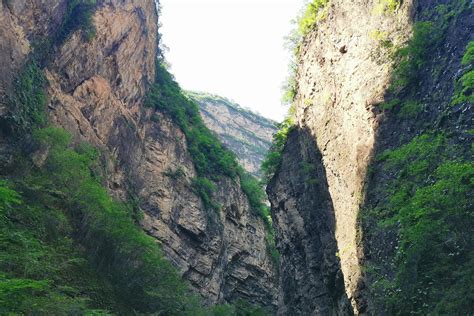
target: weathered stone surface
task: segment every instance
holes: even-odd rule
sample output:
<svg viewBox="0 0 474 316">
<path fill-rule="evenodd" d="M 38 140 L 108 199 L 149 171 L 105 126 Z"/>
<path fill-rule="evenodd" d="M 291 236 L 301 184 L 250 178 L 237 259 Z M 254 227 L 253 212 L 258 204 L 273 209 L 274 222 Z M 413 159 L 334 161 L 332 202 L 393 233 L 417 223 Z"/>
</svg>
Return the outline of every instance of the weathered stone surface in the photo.
<svg viewBox="0 0 474 316">
<path fill-rule="evenodd" d="M 18 70 L 20 69 L 31 50 L 31 40 L 49 35 L 61 22 L 65 8 L 65 1 L 57 0 L 45 1 L 23 0 L 16 0 L 14 1 L 1 1 L 0 4 L 0 77 L 0 116 L 5 115 L 7 111 L 7 106 L 5 102 L 5 94 L 11 91 L 11 84 Z"/>
<path fill-rule="evenodd" d="M 277 236 L 277 244 L 282 253 L 279 313 L 285 313 L 290 307 L 303 314 L 312 302 L 314 307 L 309 313 L 326 315 L 331 313 L 385 315 L 387 310 L 373 304 L 372 292 L 377 292 L 379 301 L 384 301 L 385 288 L 365 278 L 361 265 L 369 266 L 377 275 L 377 281 L 393 278 L 397 273 L 394 263 L 398 246 L 396 232 L 380 228 L 375 220 L 361 227 L 359 214 L 364 208 L 385 210 L 391 192 L 390 181 L 397 181 L 399 174 L 388 174 L 382 162 L 373 159 L 386 150 L 396 148 L 418 135 L 431 132 L 451 134 L 450 143 L 469 148 L 467 132 L 472 124 L 472 104 L 453 106 L 452 101 L 455 80 L 467 70 L 459 64 L 467 44 L 472 38 L 472 2 L 414 1 L 401 1 L 395 12 L 379 10 L 388 1 L 353 1 L 331 0 L 326 16 L 306 37 L 300 48 L 298 58 L 296 108 L 296 126 L 289 138 L 284 151 L 282 165 L 268 187 Z M 443 37 L 423 51 L 423 66 L 416 70 L 416 80 L 399 92 L 387 91 L 393 70 L 393 59 L 389 56 L 398 47 L 404 47 L 415 22 L 429 20 L 438 14 L 445 28 Z M 346 292 L 352 306 L 351 312 L 337 307 L 333 311 L 324 310 L 328 305 L 323 296 L 299 289 L 314 286 L 324 273 L 332 273 L 339 267 L 328 267 L 320 253 L 330 252 L 333 246 L 338 255 Z M 402 98 L 415 100 L 420 103 L 420 112 L 406 118 L 398 107 L 392 111 L 383 111 L 378 106 L 389 94 Z M 302 162 L 308 146 L 318 155 L 315 178 L 318 187 L 305 186 L 295 164 Z M 468 8 L 460 15 L 438 12 L 457 2 Z M 320 281 L 317 287 L 328 288 L 329 293 L 340 293 Z M 436 37 L 440 30 L 433 29 L 428 36 Z M 309 145 L 294 145 L 303 138 Z M 321 235 L 329 236 L 328 240 L 321 242 Z M 328 200 L 329 207 L 321 204 L 323 200 Z M 325 212 L 330 216 L 313 217 Z M 370 163 L 371 174 L 366 174 Z M 426 183 L 434 181 L 427 176 Z M 396 311 L 409 314 L 414 311 Z M 313 265 L 319 268 L 310 270 Z"/>
<path fill-rule="evenodd" d="M 332 205 L 335 238 L 347 295 L 355 313 L 359 313 L 357 288 L 361 275 L 361 270 L 358 256 L 357 227 L 357 218 L 363 193 L 364 179 L 373 148 L 378 121 L 374 113 L 374 105 L 383 101 L 385 91 L 389 82 L 391 67 L 387 54 L 381 49 L 379 40 L 375 34 L 385 34 L 396 44 L 400 43 L 408 36 L 404 32 L 409 29 L 409 13 L 412 1 L 404 1 L 397 15 L 386 15 L 374 10 L 378 1 L 352 1 L 334 0 L 329 2 L 327 17 L 318 23 L 317 28 L 308 34 L 301 46 L 299 55 L 297 77 L 298 87 L 295 101 L 297 129 L 307 131 L 308 137 L 313 138 L 321 155 L 321 162 L 327 181 L 327 187 Z M 302 213 L 306 216 L 319 211 L 317 205 L 315 209 L 288 205 L 285 211 L 291 213 Z M 276 225 L 281 239 L 287 238 L 286 226 L 280 227 Z M 293 192 L 292 185 L 282 183 L 279 191 Z M 280 202 L 276 196 L 271 202 L 278 215 Z M 306 230 L 307 220 L 300 220 L 300 228 L 308 234 L 313 233 Z M 275 178 L 283 178 L 287 167 L 283 166 Z M 314 240 L 307 249 L 317 249 L 321 246 Z M 299 161 L 301 154 L 297 151 L 292 159 Z M 312 297 L 308 292 L 304 298 L 308 302 Z M 297 272 L 288 271 L 288 279 Z M 270 196 L 274 195 L 274 188 L 270 188 Z M 319 195 L 315 193 L 313 198 L 317 199 Z M 283 258 L 282 267 L 287 264 Z M 311 263 L 318 266 L 321 262 Z M 314 233 L 319 234 L 319 227 Z"/>
<path fill-rule="evenodd" d="M 273 217 L 277 235 L 277 246 L 280 252 L 281 260 L 278 315 L 348 315 L 352 313 L 349 301 L 345 292 L 343 277 L 341 272 L 336 243 L 334 209 L 328 190 L 326 174 L 321 159 L 321 155 L 318 150 L 313 137 L 308 130 L 295 130 L 290 133 L 283 155 L 280 171 L 271 181 L 267 189 L 272 207 Z"/>
<path fill-rule="evenodd" d="M 231 150 L 236 154 L 241 165 L 249 172 L 257 177 L 261 177 L 260 167 L 271 144 L 273 134 L 276 132 L 276 122 L 270 120 L 243 108 L 229 100 L 218 96 L 206 94 L 190 92 L 189 95 L 197 102 L 200 107 L 200 113 L 207 127 L 216 133 L 220 140 Z"/>
<path fill-rule="evenodd" d="M 276 303 L 275 272 L 266 248 L 264 222 L 250 211 L 247 199 L 240 188 L 238 181 L 224 178 L 220 182 L 214 199 L 223 206 L 219 212 L 205 208 L 191 186 L 191 180 L 196 174 L 191 158 L 187 150 L 185 137 L 179 128 L 165 115 L 143 108 L 142 104 L 149 84 L 153 81 L 158 45 L 158 19 L 155 2 L 151 0 L 108 0 L 99 2 L 93 20 L 96 30 L 94 38 L 88 41 L 78 32 L 71 35 L 55 52 L 45 71 L 48 82 L 48 115 L 52 124 L 63 127 L 72 133 L 76 142 L 87 141 L 99 147 L 103 151 L 107 188 L 118 199 L 137 198 L 145 214 L 143 228 L 160 243 L 166 255 L 208 303 L 228 302 L 241 298 L 270 307 Z M 48 31 L 61 22 L 66 0 L 53 2 L 47 1 L 15 1 L 12 9 L 6 8 L 7 1 L 1 1 L 0 60 L 2 68 L 1 81 L 5 90 L 9 89 L 13 73 L 20 68 L 36 38 L 49 35 Z M 172 173 L 178 169 L 183 171 L 182 176 L 173 177 Z M 14 61 L 6 69 L 9 75 L 2 71 L 10 59 Z"/>
</svg>

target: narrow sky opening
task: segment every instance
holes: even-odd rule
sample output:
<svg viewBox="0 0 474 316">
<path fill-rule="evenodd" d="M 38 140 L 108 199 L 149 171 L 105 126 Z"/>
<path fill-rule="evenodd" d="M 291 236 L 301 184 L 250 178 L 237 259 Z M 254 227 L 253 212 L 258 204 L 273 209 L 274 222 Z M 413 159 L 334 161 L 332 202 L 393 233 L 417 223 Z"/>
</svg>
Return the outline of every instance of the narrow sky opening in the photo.
<svg viewBox="0 0 474 316">
<path fill-rule="evenodd" d="M 170 50 L 164 54 L 171 65 L 171 71 L 183 89 L 214 93 L 231 99 L 243 106 L 274 120 L 281 121 L 288 109 L 281 104 L 282 86 L 288 74 L 288 66 L 291 54 L 284 46 L 284 39 L 290 32 L 293 27 L 291 22 L 304 4 L 304 0 L 161 0 L 161 18 L 163 42 Z"/>
</svg>

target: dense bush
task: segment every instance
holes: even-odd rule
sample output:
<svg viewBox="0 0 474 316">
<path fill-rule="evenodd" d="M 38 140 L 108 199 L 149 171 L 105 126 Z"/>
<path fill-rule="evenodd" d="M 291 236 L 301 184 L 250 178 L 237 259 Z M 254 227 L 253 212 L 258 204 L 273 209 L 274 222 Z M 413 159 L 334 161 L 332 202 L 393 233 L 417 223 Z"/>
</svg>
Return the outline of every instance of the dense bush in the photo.
<svg viewBox="0 0 474 316">
<path fill-rule="evenodd" d="M 204 204 L 207 208 L 213 209 L 217 212 L 220 210 L 220 206 L 212 200 L 212 196 L 216 189 L 215 183 L 206 178 L 197 177 L 192 180 L 192 186 L 194 191 L 201 199 Z"/>
<path fill-rule="evenodd" d="M 470 68 L 470 70 L 463 74 L 459 80 L 455 84 L 455 91 L 452 103 L 454 105 L 466 102 L 469 103 L 474 104 L 474 69 L 472 69 L 474 66 L 474 41 L 470 41 L 466 48 L 466 51 L 462 59 L 461 64 Z"/>
<path fill-rule="evenodd" d="M 396 110 L 401 118 L 407 118 L 414 117 L 423 110 L 423 106 L 419 103 L 413 100 L 402 101 L 394 96 L 401 94 L 405 97 L 416 99 L 417 90 L 422 82 L 421 78 L 426 75 L 426 66 L 429 62 L 430 53 L 437 48 L 438 44 L 442 42 L 445 38 L 450 21 L 458 16 L 463 12 L 468 9 L 469 4 L 464 0 L 455 3 L 438 5 L 432 14 L 432 18 L 428 21 L 424 21 L 416 22 L 413 27 L 413 34 L 409 41 L 402 47 L 392 47 L 391 57 L 393 58 L 394 66 L 391 83 L 388 92 L 387 101 L 379 106 L 385 110 Z M 472 89 L 474 78 L 473 72 L 467 71 L 456 83 L 456 91 L 452 101 L 453 105 L 465 102 L 473 102 L 472 97 Z M 462 65 L 468 65 L 470 60 L 472 60 L 472 47 L 468 45 L 466 53 L 462 61 Z"/>
<path fill-rule="evenodd" d="M 281 163 L 282 156 L 282 152 L 286 143 L 287 137 L 290 131 L 293 129 L 294 123 L 292 118 L 288 116 L 283 122 L 278 125 L 279 130 L 274 134 L 273 139 L 272 145 L 261 167 L 264 175 L 264 181 L 266 182 L 270 181 L 273 176 L 278 169 Z"/>
<path fill-rule="evenodd" d="M 61 44 L 73 33 L 78 30 L 81 30 L 82 34 L 86 40 L 91 40 L 95 35 L 96 31 L 95 27 L 92 22 L 92 17 L 94 12 L 97 7 L 97 0 L 68 0 L 68 2 L 65 17 L 59 30 L 56 36 L 56 40 L 57 44 Z"/>
<path fill-rule="evenodd" d="M 14 85 L 14 93 L 10 98 L 9 103 L 11 111 L 7 116 L 7 123 L 1 127 L 10 129 L 13 136 L 19 136 L 24 133 L 43 126 L 46 122 L 45 108 L 46 104 L 46 94 L 44 90 L 46 86 L 46 79 L 41 69 L 34 60 L 29 60 L 22 68 L 17 78 L 13 81 Z"/>
<path fill-rule="evenodd" d="M 402 311 L 411 311 L 416 314 L 461 314 L 474 303 L 472 275 L 474 264 L 472 198 L 474 191 L 474 163 L 462 158 L 461 149 L 449 145 L 449 141 L 443 134 L 433 135 L 425 134 L 415 138 L 409 143 L 394 150 L 387 151 L 378 158 L 384 164 L 385 172 L 398 175 L 390 184 L 388 203 L 366 212 L 365 216 L 375 219 L 380 230 L 395 230 L 398 234 L 396 253 L 392 263 L 396 273 L 393 277 L 378 275 L 375 282 L 371 285 L 383 293 L 378 299 L 386 306 L 390 314 L 402 314 Z M 368 274 L 376 275 L 373 270 Z"/>
<path fill-rule="evenodd" d="M 230 315 L 247 315 L 237 306 L 218 306 L 207 309 L 201 306 L 199 299 L 190 292 L 187 285 L 164 257 L 154 239 L 147 235 L 134 223 L 132 206 L 113 200 L 99 182 L 93 170 L 97 170 L 97 151 L 84 143 L 73 148 L 69 146 L 70 136 L 65 130 L 54 128 L 36 130 L 35 135 L 40 151 L 47 150 L 47 158 L 41 168 L 31 166 L 31 170 L 25 172 L 26 176 L 16 179 L 13 184 L 17 191 L 7 186 L 5 181 L 0 182 L 1 239 L 0 274 L 0 312 L 63 314 L 103 313 L 107 310 L 121 314 L 146 313 L 160 313 L 170 315 L 218 315 L 221 310 L 228 310 Z M 205 179 L 204 186 L 210 184 Z M 256 311 L 261 310 L 247 305 Z"/>
<path fill-rule="evenodd" d="M 323 10 L 328 6 L 329 0 L 312 0 L 307 6 L 304 12 L 298 19 L 298 31 L 301 36 L 307 35 L 315 26 L 317 22 L 325 18 L 327 14 L 327 10 Z"/>
<path fill-rule="evenodd" d="M 223 147 L 219 140 L 204 124 L 199 112 L 198 106 L 186 96 L 162 63 L 158 62 L 156 68 L 156 77 L 155 82 L 151 87 L 146 99 L 145 105 L 156 109 L 169 115 L 178 125 L 185 135 L 189 151 L 198 175 L 192 182 L 192 186 L 196 194 L 198 194 L 206 207 L 219 212 L 220 206 L 211 199 L 215 189 L 214 181 L 218 181 L 223 175 L 234 179 L 239 178 L 241 187 L 248 199 L 251 208 L 255 215 L 260 216 L 266 224 L 267 232 L 267 244 L 270 252 L 274 258 L 277 253 L 273 239 L 274 234 L 268 207 L 264 203 L 266 196 L 261 184 L 251 175 L 239 166 L 235 154 Z"/>
<path fill-rule="evenodd" d="M 173 268 L 163 257 L 153 239 L 145 234 L 132 220 L 132 211 L 129 206 L 112 200 L 91 171 L 91 167 L 96 162 L 97 152 L 93 148 L 83 145 L 74 150 L 68 147 L 70 136 L 63 130 L 52 128 L 37 130 L 35 137 L 43 148 L 48 148 L 48 157 L 43 167 L 39 169 L 34 168 L 31 175 L 24 182 L 22 187 L 32 199 L 43 202 L 42 208 L 47 209 L 51 207 L 61 210 L 52 221 L 62 221 L 71 225 L 69 235 L 84 248 L 84 254 L 93 270 L 100 274 L 110 285 L 114 298 L 121 306 L 113 309 L 128 308 L 135 311 L 148 312 L 160 310 L 173 314 L 185 310 L 188 292 L 184 283 Z M 60 235 L 67 232 L 56 232 Z"/>
<path fill-rule="evenodd" d="M 432 22 L 416 22 L 413 28 L 413 35 L 407 45 L 397 50 L 394 55 L 396 65 L 394 69 L 391 89 L 393 90 L 406 88 L 415 89 L 418 85 L 418 78 L 421 74 L 422 67 L 425 65 L 429 50 L 437 43 L 439 42 L 443 33 L 440 29 L 434 27 Z"/>
<path fill-rule="evenodd" d="M 394 14 L 401 4 L 401 0 L 379 0 L 376 3 L 374 11 L 379 14 L 382 13 Z"/>
<path fill-rule="evenodd" d="M 466 51 L 462 59 L 462 60 L 461 64 L 466 66 L 474 64 L 474 41 L 470 41 L 467 46 L 466 49 Z"/>
</svg>

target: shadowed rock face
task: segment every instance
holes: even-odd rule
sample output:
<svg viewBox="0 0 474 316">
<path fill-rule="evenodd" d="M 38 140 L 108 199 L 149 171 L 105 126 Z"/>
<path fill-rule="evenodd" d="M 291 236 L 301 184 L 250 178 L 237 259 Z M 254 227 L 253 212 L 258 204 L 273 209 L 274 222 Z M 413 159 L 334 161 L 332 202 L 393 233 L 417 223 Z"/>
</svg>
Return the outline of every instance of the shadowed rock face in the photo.
<svg viewBox="0 0 474 316">
<path fill-rule="evenodd" d="M 267 189 L 272 208 L 274 224 L 277 229 L 277 246 L 280 252 L 281 261 L 278 315 L 349 315 L 353 312 L 344 289 L 344 282 L 340 267 L 340 261 L 337 255 L 337 246 L 335 238 L 335 225 L 334 210 L 328 190 L 327 178 L 321 160 L 321 155 L 312 136 L 308 130 L 297 129 L 290 132 L 284 151 L 280 171 L 271 181 Z"/>
<path fill-rule="evenodd" d="M 378 299 L 383 304 L 376 307 L 372 296 L 374 282 L 394 277 L 396 273 L 394 260 L 399 245 L 396 230 L 384 231 L 375 220 L 362 227 L 360 214 L 366 207 L 384 209 L 390 196 L 390 185 L 400 177 L 401 169 L 389 175 L 383 163 L 374 161 L 373 157 L 387 150 L 399 147 L 422 133 L 450 133 L 450 143 L 464 149 L 470 159 L 468 130 L 473 115 L 472 104 L 451 105 L 454 82 L 473 66 L 461 66 L 460 61 L 468 43 L 472 38 L 472 6 L 460 15 L 441 16 L 446 26 L 444 39 L 429 47 L 424 56 L 426 60 L 417 74 L 417 79 L 409 89 L 402 89 L 396 97 L 405 100 L 412 98 L 422 105 L 421 110 L 407 119 L 398 107 L 392 111 L 383 111 L 378 106 L 395 93 L 387 91 L 393 71 L 393 60 L 387 47 L 383 47 L 383 39 L 396 47 L 403 47 L 410 37 L 414 22 L 429 20 L 437 15 L 440 9 L 453 2 L 427 0 L 405 1 L 393 13 L 381 12 L 378 7 L 383 1 L 354 1 L 332 0 L 327 10 L 327 15 L 305 38 L 299 50 L 298 61 L 295 129 L 289 136 L 283 154 L 282 164 L 267 189 L 271 202 L 278 247 L 282 254 L 279 312 L 283 314 L 292 309 L 297 313 L 311 313 L 324 315 L 338 313 L 382 315 L 388 314 L 383 308 L 384 294 L 379 288 Z M 339 275 L 337 269 L 341 269 L 346 294 L 352 306 L 350 312 L 343 308 L 347 305 L 328 304 L 328 296 L 339 295 L 338 287 L 330 287 L 322 281 L 325 275 Z M 311 151 L 317 164 L 312 173 L 314 185 L 305 184 L 298 164 L 307 161 Z M 377 277 L 367 280 L 363 272 L 363 265 L 376 268 Z M 425 174 L 425 183 L 432 184 L 430 174 Z M 311 291 L 314 287 L 326 290 L 321 292 Z M 471 3 L 462 1 L 465 8 Z M 369 165 L 372 172 L 367 176 Z"/>
<path fill-rule="evenodd" d="M 339 257 L 347 295 L 357 313 L 356 291 L 361 272 L 357 252 L 357 218 L 366 170 L 373 147 L 377 121 L 373 111 L 374 104 L 382 101 L 385 89 L 390 77 L 389 62 L 379 55 L 379 44 L 370 34 L 377 30 L 400 37 L 405 34 L 400 33 L 396 27 L 401 26 L 408 22 L 408 3 L 403 7 L 395 24 L 393 16 L 384 16 L 374 13 L 375 1 L 349 1 L 336 0 L 330 2 L 327 17 L 318 23 L 317 28 L 306 36 L 299 51 L 297 76 L 298 88 L 295 100 L 297 129 L 306 131 L 306 137 L 314 140 L 313 144 L 321 157 L 319 163 L 324 172 L 327 185 L 324 188 L 331 205 L 331 223 L 323 223 L 319 225 L 334 225 L 332 230 L 336 243 L 336 250 L 330 255 Z M 275 177 L 285 179 L 280 173 L 287 173 L 283 165 Z M 295 211 L 305 213 L 319 211 L 305 208 Z M 315 242 L 308 249 L 317 249 L 321 246 Z M 279 201 L 273 200 L 272 205 L 279 205 Z M 274 195 L 270 186 L 269 196 Z M 321 263 L 312 263 L 319 267 Z M 302 221 L 306 225 L 310 224 Z"/>
<path fill-rule="evenodd" d="M 259 178 L 261 177 L 260 167 L 271 144 L 273 134 L 277 131 L 275 122 L 242 108 L 238 105 L 222 97 L 200 93 L 189 92 L 189 94 L 199 105 L 201 115 L 207 127 L 216 133 L 225 146 L 236 154 L 241 165 L 250 173 Z"/>
<path fill-rule="evenodd" d="M 71 35 L 55 52 L 45 70 L 48 86 L 48 115 L 51 123 L 65 128 L 73 134 L 75 142 L 86 141 L 99 147 L 105 156 L 106 184 L 112 195 L 119 199 L 137 198 L 144 213 L 143 228 L 160 243 L 165 254 L 208 303 L 227 302 L 240 298 L 269 307 L 275 306 L 276 296 L 274 268 L 266 250 L 264 222 L 251 213 L 247 199 L 241 190 L 238 181 L 221 178 L 214 200 L 223 206 L 219 212 L 206 209 L 191 187 L 191 180 L 196 174 L 183 132 L 167 116 L 142 106 L 149 83 L 154 80 L 154 72 L 158 46 L 158 19 L 155 2 L 150 0 L 99 0 L 93 19 L 97 34 L 89 42 L 78 32 Z M 1 83 L 6 94 L 11 84 L 11 77 L 3 74 L 18 72 L 30 52 L 33 41 L 40 41 L 51 35 L 63 19 L 66 1 L 47 2 L 39 1 L 14 1 L 11 9 L 1 2 L 0 35 L 2 39 L 0 62 L 2 66 Z M 178 177 L 172 173 L 179 169 Z M 14 62 L 8 63 L 9 55 Z"/>
</svg>

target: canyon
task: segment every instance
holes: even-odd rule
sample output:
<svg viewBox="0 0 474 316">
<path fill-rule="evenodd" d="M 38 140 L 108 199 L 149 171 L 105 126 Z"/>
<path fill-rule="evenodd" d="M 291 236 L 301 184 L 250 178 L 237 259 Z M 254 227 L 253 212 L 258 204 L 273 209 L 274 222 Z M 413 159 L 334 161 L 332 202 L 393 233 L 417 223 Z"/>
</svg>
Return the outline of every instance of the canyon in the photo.
<svg viewBox="0 0 474 316">
<path fill-rule="evenodd" d="M 287 85 L 290 107 L 289 115 L 280 125 L 249 111 L 222 97 L 182 90 L 167 69 L 159 30 L 160 4 L 150 0 L 4 0 L 0 2 L 0 222 L 2 256 L 0 260 L 0 313 L 87 314 L 247 315 L 468 315 L 473 306 L 474 238 L 472 210 L 474 168 L 472 162 L 473 120 L 474 14 L 472 1 L 416 0 L 313 0 L 297 19 L 297 28 L 291 36 L 295 66 Z M 270 205 L 268 209 L 260 180 L 264 181 Z"/>
</svg>

